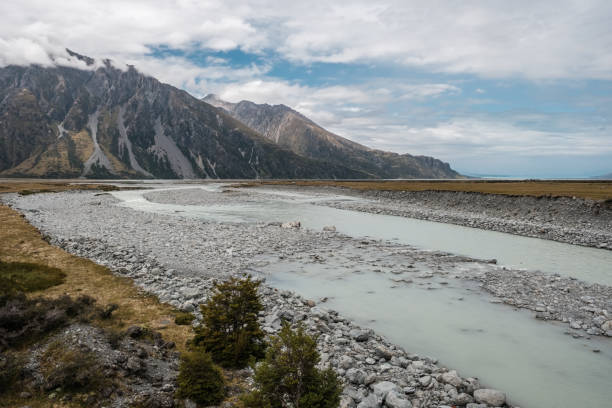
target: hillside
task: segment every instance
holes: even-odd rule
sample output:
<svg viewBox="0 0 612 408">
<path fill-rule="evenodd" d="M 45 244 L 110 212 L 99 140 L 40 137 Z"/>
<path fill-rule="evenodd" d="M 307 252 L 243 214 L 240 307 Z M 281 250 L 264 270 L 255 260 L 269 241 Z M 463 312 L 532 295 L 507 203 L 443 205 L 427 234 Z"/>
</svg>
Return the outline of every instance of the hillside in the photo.
<svg viewBox="0 0 612 408">
<path fill-rule="evenodd" d="M 92 69 L 78 69 L 66 67 L 10 66 L 0 69 L 0 176 L 9 177 L 160 178 L 364 178 L 369 174 L 340 165 L 302 157 L 268 140 L 230 116 L 178 89 L 141 74 L 132 66 L 119 70 L 108 60 L 94 67 L 92 59 L 70 52 L 73 58 L 86 62 Z"/>
<path fill-rule="evenodd" d="M 393 153 L 369 148 L 332 133 L 323 128 L 298 112 L 284 105 L 257 104 L 247 101 L 232 103 L 226 102 L 211 94 L 202 99 L 206 102 L 221 108 L 246 125 L 262 134 L 280 146 L 289 149 L 295 153 L 306 157 L 319 159 L 364 172 L 376 178 L 457 178 L 461 176 L 447 164 L 433 157 Z"/>
</svg>

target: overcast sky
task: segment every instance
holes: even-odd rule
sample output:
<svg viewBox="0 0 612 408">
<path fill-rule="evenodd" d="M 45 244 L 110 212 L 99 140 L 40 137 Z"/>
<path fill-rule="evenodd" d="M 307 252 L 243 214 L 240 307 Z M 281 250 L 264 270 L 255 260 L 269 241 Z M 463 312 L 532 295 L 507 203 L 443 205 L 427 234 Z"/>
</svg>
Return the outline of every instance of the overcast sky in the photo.
<svg viewBox="0 0 612 408">
<path fill-rule="evenodd" d="M 417 1 L 266 1 L 194 0 L 164 1 L 4 0 L 0 4 L 0 64 L 69 64 L 64 47 L 97 58 L 111 58 L 119 65 L 133 63 L 140 70 L 200 97 L 212 92 L 233 103 L 243 99 L 291 106 L 335 133 L 371 147 L 405 153 L 432 155 L 448 162 L 463 173 L 540 177 L 580 177 L 612 172 L 612 0 Z"/>
</svg>

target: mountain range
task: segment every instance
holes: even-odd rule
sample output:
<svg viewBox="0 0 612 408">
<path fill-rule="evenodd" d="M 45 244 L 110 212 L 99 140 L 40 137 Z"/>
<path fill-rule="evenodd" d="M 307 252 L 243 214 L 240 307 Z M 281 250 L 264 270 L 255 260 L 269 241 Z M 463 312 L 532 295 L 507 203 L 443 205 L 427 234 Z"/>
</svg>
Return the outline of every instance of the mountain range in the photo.
<svg viewBox="0 0 612 408">
<path fill-rule="evenodd" d="M 201 100 L 227 111 L 230 115 L 282 147 L 302 156 L 356 169 L 376 178 L 451 178 L 459 176 L 445 163 L 429 156 L 414 156 L 407 154 L 401 154 L 372 149 L 332 133 L 323 128 L 298 112 L 284 105 L 255 104 L 249 101 L 242 101 L 238 103 L 230 103 L 222 100 L 214 94 L 210 94 Z"/>
<path fill-rule="evenodd" d="M 211 95 L 200 100 L 183 91 L 138 72 L 132 65 L 120 70 L 109 60 L 98 62 L 69 50 L 71 57 L 87 65 L 85 69 L 63 66 L 8 66 L 0 69 L 0 177 L 175 178 L 454 178 L 459 176 L 449 165 L 431 157 L 402 155 L 371 149 L 330 133 L 299 113 L 283 105 L 259 105 L 246 101 L 231 105 Z"/>
</svg>

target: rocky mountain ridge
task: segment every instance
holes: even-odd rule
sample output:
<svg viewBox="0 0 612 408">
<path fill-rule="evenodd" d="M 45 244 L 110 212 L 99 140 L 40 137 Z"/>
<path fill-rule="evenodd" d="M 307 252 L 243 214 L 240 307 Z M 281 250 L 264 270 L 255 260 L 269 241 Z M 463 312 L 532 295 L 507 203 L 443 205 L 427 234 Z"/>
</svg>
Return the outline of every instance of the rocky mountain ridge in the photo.
<svg viewBox="0 0 612 408">
<path fill-rule="evenodd" d="M 279 145 L 305 157 L 316 158 L 364 172 L 375 178 L 460 178 L 459 174 L 450 168 L 448 164 L 432 157 L 400 154 L 373 149 L 354 142 L 328 131 L 300 113 L 284 105 L 255 104 L 249 101 L 234 103 L 224 101 L 214 94 L 210 94 L 201 100 L 224 110 L 237 119 Z"/>
<path fill-rule="evenodd" d="M 225 110 L 201 101 L 187 93 L 141 73 L 134 67 L 118 68 L 109 60 L 99 61 L 68 51 L 75 66 L 9 66 L 0 68 L 0 177 L 85 178 L 241 178 L 314 178 L 345 179 L 385 177 L 393 173 L 372 171 L 382 166 L 394 166 L 393 162 L 377 156 L 372 158 L 381 162 L 371 165 L 355 165 L 349 160 L 338 160 L 337 155 L 325 152 L 331 142 L 335 143 L 334 149 L 345 151 L 361 150 L 345 139 L 330 137 L 328 144 L 322 144 L 319 153 L 306 149 L 300 150 L 266 137 L 269 132 L 251 128 Z M 414 172 L 412 176 L 448 177 L 457 173 L 437 170 L 441 167 L 435 159 L 426 158 L 423 169 L 429 162 L 430 172 Z M 300 115 L 300 123 L 316 125 Z M 296 116 L 289 108 L 282 108 Z"/>
<path fill-rule="evenodd" d="M 124 70 L 114 67 L 108 59 L 99 67 L 89 70 L 68 67 L 10 66 L 0 69 L 0 176 L 18 177 L 158 178 L 362 178 L 368 175 L 342 166 L 302 157 L 278 146 L 218 109 L 200 101 L 187 93 L 142 74 L 131 66 Z M 72 53 L 77 58 L 92 64 L 89 58 Z"/>
</svg>

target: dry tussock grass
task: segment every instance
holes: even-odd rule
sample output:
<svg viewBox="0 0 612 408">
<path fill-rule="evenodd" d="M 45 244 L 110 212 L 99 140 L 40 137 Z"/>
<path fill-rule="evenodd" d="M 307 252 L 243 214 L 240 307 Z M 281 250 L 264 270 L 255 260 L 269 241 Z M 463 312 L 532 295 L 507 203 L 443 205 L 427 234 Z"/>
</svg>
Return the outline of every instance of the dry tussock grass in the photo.
<svg viewBox="0 0 612 408">
<path fill-rule="evenodd" d="M 488 194 L 497 194 L 517 196 L 554 197 L 577 197 L 596 200 L 612 200 L 612 182 L 608 181 L 500 181 L 478 180 L 449 180 L 423 181 L 419 180 L 351 181 L 316 180 L 275 180 L 273 181 L 259 181 L 242 183 L 241 186 L 278 185 L 313 186 L 329 186 L 342 187 L 360 190 L 411 191 L 445 191 L 472 192 Z"/>
<path fill-rule="evenodd" d="M 110 270 L 89 260 L 72 255 L 54 246 L 49 245 L 42 237 L 39 231 L 27 222 L 21 214 L 6 206 L 0 204 L 0 259 L 5 262 L 24 262 L 40 264 L 62 270 L 66 275 L 64 283 L 38 292 L 33 292 L 31 296 L 59 297 L 65 294 L 73 296 L 87 295 L 93 297 L 98 305 L 117 304 L 120 308 L 113 314 L 119 319 L 111 319 L 108 324 L 121 326 L 108 328 L 123 329 L 131 325 L 141 325 L 161 332 L 166 341 L 174 341 L 181 352 L 185 349 L 185 343 L 194 335 L 191 326 L 177 325 L 173 321 L 179 311 L 169 305 L 160 303 L 156 297 L 147 294 L 138 289 L 130 279 L 113 275 Z M 41 189 L 55 191 L 64 191 L 75 187 L 64 183 L 9 183 L 12 192 L 20 192 L 19 188 L 29 190 Z M 77 189 L 92 189 L 100 187 L 93 184 L 77 185 Z M 0 186 L 0 192 L 4 192 L 6 188 L 4 184 Z"/>
</svg>

